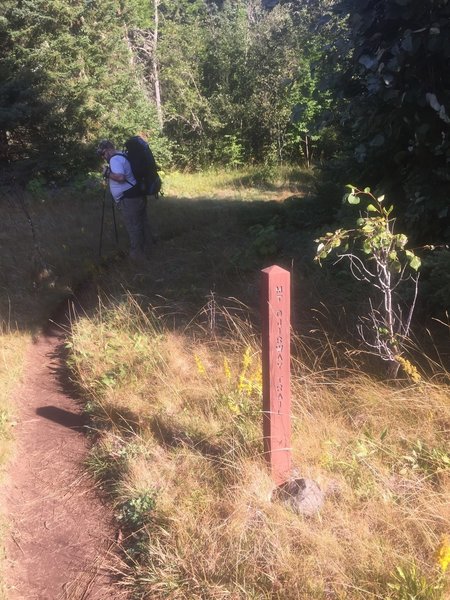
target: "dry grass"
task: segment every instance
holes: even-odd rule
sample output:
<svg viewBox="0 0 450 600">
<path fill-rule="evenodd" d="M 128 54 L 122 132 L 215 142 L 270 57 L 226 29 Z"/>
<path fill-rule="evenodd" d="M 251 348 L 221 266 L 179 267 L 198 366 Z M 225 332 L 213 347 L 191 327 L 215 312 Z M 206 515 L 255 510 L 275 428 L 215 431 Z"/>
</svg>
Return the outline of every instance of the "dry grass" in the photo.
<svg viewBox="0 0 450 600">
<path fill-rule="evenodd" d="M 262 459 L 259 343 L 249 323 L 227 311 L 222 320 L 230 325 L 226 334 L 218 337 L 192 324 L 183 334 L 165 329 L 155 312 L 145 313 L 130 295 L 124 302 L 102 308 L 94 319 L 83 318 L 75 324 L 71 345 L 73 371 L 88 398 L 87 407 L 98 433 L 89 463 L 115 502 L 128 564 L 123 583 L 132 587 L 137 598 L 210 599 L 379 599 L 445 598 L 443 563 L 437 564 L 436 553 L 448 531 L 449 457 L 448 449 L 449 387 L 422 380 L 418 385 L 388 385 L 365 375 L 356 368 L 319 370 L 317 355 L 304 347 L 299 354 L 309 361 L 295 360 L 293 380 L 293 459 L 301 475 L 315 479 L 326 493 L 325 505 L 317 516 L 306 520 L 282 505 L 270 502 L 271 484 Z"/>
<path fill-rule="evenodd" d="M 16 331 L 11 331 L 6 328 L 0 330 L 1 345 L 0 350 L 0 465 L 4 465 L 10 451 L 10 447 L 9 443 L 12 437 L 12 429 L 14 425 L 14 410 L 11 405 L 10 398 L 11 392 L 17 385 L 22 373 L 23 369 L 25 350 L 29 340 L 29 336 L 20 333 Z"/>
<path fill-rule="evenodd" d="M 30 340 L 28 335 L 11 330 L 4 324 L 0 329 L 0 473 L 2 478 L 8 460 L 13 450 L 13 445 L 15 418 L 15 412 L 11 402 L 11 394 L 17 385 L 23 371 L 25 351 Z M 0 540 L 3 540 L 7 527 L 2 514 L 4 508 L 0 507 Z M 0 541 L 0 573 L 3 569 L 4 550 L 2 541 Z M 6 593 L 3 587 L 2 577 L 0 575 L 0 598 L 6 598 Z"/>
</svg>

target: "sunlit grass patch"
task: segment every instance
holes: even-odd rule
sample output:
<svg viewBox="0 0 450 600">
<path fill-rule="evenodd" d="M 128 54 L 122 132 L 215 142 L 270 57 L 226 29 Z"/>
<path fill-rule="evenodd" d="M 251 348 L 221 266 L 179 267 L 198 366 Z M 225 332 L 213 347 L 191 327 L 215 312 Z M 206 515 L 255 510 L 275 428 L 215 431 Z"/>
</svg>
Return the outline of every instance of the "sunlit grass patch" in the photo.
<svg viewBox="0 0 450 600">
<path fill-rule="evenodd" d="M 231 170 L 220 170 L 212 169 L 194 173 L 172 172 L 165 175 L 164 182 L 164 190 L 167 195 L 176 197 L 197 198 L 207 197 L 212 198 L 231 198 L 243 200 L 262 199 L 276 199 L 281 193 L 284 197 L 296 193 L 305 193 L 314 180 L 313 172 L 302 168 L 289 166 L 272 168 L 260 166 Z"/>
<path fill-rule="evenodd" d="M 223 326 L 218 336 L 193 322 L 184 333 L 169 330 L 153 311 L 144 312 L 135 299 L 129 296 L 107 307 L 102 305 L 95 319 L 82 318 L 75 326 L 71 342 L 71 363 L 76 378 L 87 395 L 98 442 L 91 452 L 90 466 L 113 497 L 129 568 L 123 583 L 132 586 L 138 597 L 199 599 L 207 598 L 326 599 L 406 598 L 415 585 L 443 600 L 445 587 L 443 539 L 448 532 L 449 465 L 445 438 L 449 423 L 448 388 L 422 380 L 418 385 L 391 387 L 350 368 L 321 369 L 312 350 L 302 349 L 303 362 L 296 358 L 292 382 L 294 434 L 292 455 L 299 474 L 315 479 L 326 493 L 325 505 L 317 516 L 306 520 L 280 504 L 269 502 L 272 486 L 262 455 L 260 354 L 258 337 L 248 322 L 217 306 Z"/>
</svg>

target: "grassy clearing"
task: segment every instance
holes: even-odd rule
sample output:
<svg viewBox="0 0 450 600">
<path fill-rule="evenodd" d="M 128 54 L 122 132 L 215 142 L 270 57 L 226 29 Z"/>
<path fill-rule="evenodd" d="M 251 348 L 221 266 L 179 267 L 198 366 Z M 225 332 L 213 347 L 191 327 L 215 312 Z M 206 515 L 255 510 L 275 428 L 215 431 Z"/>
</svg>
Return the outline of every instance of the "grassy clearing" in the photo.
<svg viewBox="0 0 450 600">
<path fill-rule="evenodd" d="M 187 175 L 180 172 L 174 172 L 167 174 L 164 178 L 164 190 L 167 195 L 182 198 L 207 198 L 222 199 L 231 198 L 241 200 L 253 200 L 257 199 L 280 200 L 292 194 L 303 194 L 310 190 L 314 177 L 312 171 L 296 167 L 283 167 L 273 168 L 260 166 L 231 170 L 209 170 Z"/>
<path fill-rule="evenodd" d="M 36 181 L 25 191 L 18 188 L 0 188 L 0 196 L 4 217 L 0 225 L 0 251 L 2 258 L 2 269 L 0 273 L 0 390 L 0 460 L 3 464 L 12 450 L 14 409 L 11 405 L 11 392 L 18 383 L 27 344 L 60 302 L 88 277 L 101 275 L 104 264 L 98 253 L 104 189 L 92 180 L 84 182 L 80 180 L 76 186 L 46 189 Z M 218 174 L 195 192 L 202 178 L 185 175 L 174 176 L 178 186 L 173 188 L 173 193 L 187 189 L 197 198 L 190 202 L 167 197 L 149 209 L 162 237 L 172 245 L 173 267 L 180 256 L 178 246 L 169 241 L 174 239 L 184 243 L 186 233 L 192 229 L 191 212 L 195 212 L 195 229 L 207 227 L 219 212 L 223 215 L 224 206 L 217 207 L 210 201 L 196 201 L 203 193 L 217 198 L 224 189 L 217 190 L 216 183 L 235 191 L 242 188 L 246 176 L 263 195 L 264 189 L 272 189 L 268 181 L 255 171 L 239 173 L 240 181 L 234 181 L 238 175 L 224 175 Z M 165 291 L 198 300 L 199 288 L 192 285 L 192 279 L 181 283 L 182 264 L 172 270 L 173 278 Z M 106 196 L 103 247 L 103 256 L 112 258 L 116 250 L 110 198 Z M 142 289 L 143 275 L 126 264 L 115 263 L 114 275 L 119 289 L 125 280 L 138 291 Z M 126 238 L 119 216 L 117 220 L 121 249 L 126 250 Z M 157 288 L 161 287 L 158 274 L 154 281 Z M 217 243 L 217 231 L 211 231 L 211 235 Z M 219 263 L 217 254 L 209 258 Z M 236 222 L 236 214 L 231 219 Z"/>
<path fill-rule="evenodd" d="M 124 570 L 124 584 L 131 587 L 136 598 L 217 599 L 228 598 L 289 599 L 444 599 L 448 586 L 444 573 L 450 557 L 448 507 L 450 457 L 448 453 L 449 387 L 424 381 L 416 385 L 388 386 L 362 374 L 356 362 L 353 369 L 336 366 L 321 371 L 319 355 L 295 341 L 293 385 L 294 411 L 293 455 L 300 474 L 316 479 L 328 496 L 320 515 L 306 520 L 269 501 L 271 486 L 261 455 L 261 380 L 258 337 L 240 309 L 213 307 L 223 325 L 219 331 L 209 330 L 195 322 L 182 332 L 164 326 L 156 310 L 146 312 L 130 294 L 121 301 L 102 305 L 94 318 L 82 318 L 75 326 L 70 345 L 72 370 L 87 399 L 86 410 L 91 414 L 97 437 L 88 463 L 115 504 L 128 566 Z M 321 354 L 340 355 L 335 348 L 321 348 Z M 211 313 L 211 303 L 204 312 Z"/>
</svg>

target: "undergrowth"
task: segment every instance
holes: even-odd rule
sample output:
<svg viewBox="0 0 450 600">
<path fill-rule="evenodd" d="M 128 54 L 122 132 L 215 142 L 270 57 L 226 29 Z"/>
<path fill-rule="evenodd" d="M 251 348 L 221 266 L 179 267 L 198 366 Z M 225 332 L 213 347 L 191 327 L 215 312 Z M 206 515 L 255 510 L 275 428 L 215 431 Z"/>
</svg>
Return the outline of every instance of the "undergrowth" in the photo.
<svg viewBox="0 0 450 600">
<path fill-rule="evenodd" d="M 121 583 L 131 589 L 135 598 L 173 599 L 337 599 L 444 600 L 448 588 L 447 569 L 450 558 L 448 519 L 449 468 L 448 433 L 449 420 L 448 385 L 424 380 L 391 386 L 364 374 L 350 351 L 344 368 L 341 362 L 342 351 L 325 344 L 318 352 L 295 338 L 293 352 L 293 460 L 300 475 L 317 480 L 327 497 L 318 515 L 309 519 L 293 514 L 285 505 L 270 502 L 272 487 L 262 456 L 260 351 L 257 334 L 241 309 L 213 307 L 222 329 L 204 328 L 194 321 L 181 332 L 166 326 L 156 310 L 146 311 L 131 294 L 120 300 L 101 304 L 97 315 L 76 322 L 69 345 L 72 374 L 82 389 L 96 435 L 88 465 L 114 503 L 126 562 Z"/>
</svg>

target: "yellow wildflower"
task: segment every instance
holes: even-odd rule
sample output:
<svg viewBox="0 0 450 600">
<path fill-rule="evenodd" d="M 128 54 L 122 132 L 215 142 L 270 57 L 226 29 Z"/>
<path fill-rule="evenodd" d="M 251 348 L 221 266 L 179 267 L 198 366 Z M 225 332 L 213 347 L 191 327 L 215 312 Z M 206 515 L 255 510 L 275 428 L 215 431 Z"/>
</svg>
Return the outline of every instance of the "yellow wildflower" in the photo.
<svg viewBox="0 0 450 600">
<path fill-rule="evenodd" d="M 242 373 L 245 373 L 250 365 L 252 361 L 251 352 L 251 347 L 247 346 L 244 353 L 243 357 L 242 366 Z"/>
<path fill-rule="evenodd" d="M 247 346 L 243 355 L 241 371 L 239 375 L 238 384 L 237 388 L 239 393 L 244 393 L 249 392 L 249 382 L 246 375 L 248 369 L 251 364 L 252 359 L 251 356 L 251 347 Z M 251 385 L 250 390 L 251 392 Z"/>
<path fill-rule="evenodd" d="M 224 373 L 227 380 L 230 381 L 232 376 L 230 366 L 227 357 L 224 357 L 223 368 L 224 366 Z"/>
<path fill-rule="evenodd" d="M 441 542 L 436 555 L 437 559 L 437 563 L 438 563 L 443 573 L 445 573 L 450 563 L 450 538 L 448 535 L 444 535 Z"/>
<path fill-rule="evenodd" d="M 251 384 L 247 378 L 245 377 L 243 373 L 241 373 L 239 377 L 239 380 L 237 388 L 239 393 L 247 393 L 252 390 L 251 389 Z"/>
<path fill-rule="evenodd" d="M 417 383 L 421 381 L 421 377 L 416 367 L 409 361 L 400 355 L 396 355 L 395 359 L 402 367 L 405 373 L 411 378 L 413 382 Z"/>
<path fill-rule="evenodd" d="M 263 385 L 262 378 L 262 369 L 260 365 L 254 376 L 254 384 L 257 389 L 262 391 L 262 383 Z"/>
<path fill-rule="evenodd" d="M 201 359 L 198 355 L 194 354 L 194 358 L 196 363 L 198 373 L 201 375 L 203 375 L 206 373 L 206 369 Z"/>
</svg>

